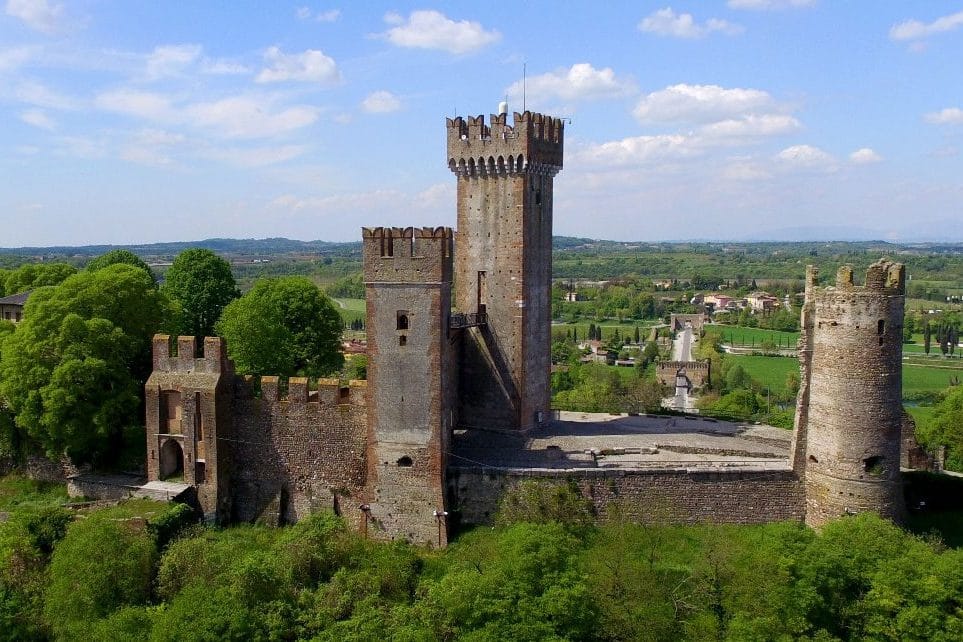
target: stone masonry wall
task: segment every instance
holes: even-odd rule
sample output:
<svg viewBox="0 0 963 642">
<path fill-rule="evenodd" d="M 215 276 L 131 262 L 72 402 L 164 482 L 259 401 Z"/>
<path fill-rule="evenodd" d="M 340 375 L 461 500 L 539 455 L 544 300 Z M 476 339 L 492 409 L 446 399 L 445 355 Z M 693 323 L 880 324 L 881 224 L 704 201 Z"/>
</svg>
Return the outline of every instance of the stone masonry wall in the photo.
<svg viewBox="0 0 963 642">
<path fill-rule="evenodd" d="M 231 469 L 232 516 L 235 520 L 291 523 L 312 512 L 322 509 L 333 509 L 357 526 L 361 517 L 356 506 L 361 502 L 365 478 L 366 422 L 366 382 L 354 380 L 342 388 L 336 380 L 319 380 L 318 390 L 309 390 L 307 379 L 290 378 L 286 395 L 280 395 L 278 377 L 262 377 L 261 382 L 261 397 L 254 397 L 254 379 L 237 377 L 235 384 L 233 437 L 229 441 L 235 465 Z"/>
<path fill-rule="evenodd" d="M 449 503 L 464 525 L 491 524 L 504 493 L 525 480 L 536 480 L 560 484 L 575 483 L 583 495 L 591 500 L 600 519 L 618 517 L 641 523 L 694 523 L 707 522 L 745 524 L 764 523 L 781 520 L 802 520 L 804 516 L 804 494 L 799 478 L 791 471 L 737 471 L 701 472 L 681 470 L 567 470 L 452 467 L 448 474 Z"/>
<path fill-rule="evenodd" d="M 465 331 L 462 348 L 461 391 L 461 420 L 464 426 L 511 430 L 531 428 L 549 409 L 551 248 L 553 194 L 553 177 L 562 168 L 563 124 L 557 119 L 527 112 L 514 115 L 514 125 L 508 125 L 506 115 L 492 116 L 491 127 L 486 126 L 483 117 L 448 119 L 448 165 L 457 177 L 458 234 L 456 238 L 455 267 L 456 310 L 476 313 L 483 305 L 488 317 L 487 325 Z"/>
<path fill-rule="evenodd" d="M 834 287 L 818 287 L 813 272 L 807 280 L 806 299 L 806 342 L 812 352 L 806 356 L 808 405 L 805 425 L 800 424 L 796 448 L 805 440 L 805 472 L 808 524 L 816 526 L 841 515 L 871 510 L 899 522 L 905 512 L 900 471 L 900 457 L 903 416 L 901 397 L 901 354 L 905 277 L 904 266 L 881 260 L 868 268 L 865 286 L 854 285 L 851 267 L 840 268 Z"/>
</svg>

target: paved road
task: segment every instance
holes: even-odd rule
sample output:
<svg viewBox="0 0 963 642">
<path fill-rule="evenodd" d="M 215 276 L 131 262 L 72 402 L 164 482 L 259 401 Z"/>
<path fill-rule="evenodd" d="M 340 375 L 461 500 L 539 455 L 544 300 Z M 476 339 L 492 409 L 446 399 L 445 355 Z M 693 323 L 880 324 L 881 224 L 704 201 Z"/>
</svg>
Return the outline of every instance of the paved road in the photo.
<svg viewBox="0 0 963 642">
<path fill-rule="evenodd" d="M 687 325 L 685 329 L 678 333 L 673 344 L 673 360 L 678 361 L 691 361 L 692 333 L 691 325 Z"/>
<path fill-rule="evenodd" d="M 687 324 L 685 328 L 677 334 L 673 344 L 673 361 L 684 361 L 692 361 L 691 351 L 692 347 L 692 330 L 691 325 Z M 677 386 L 675 390 L 675 395 L 668 404 L 664 403 L 673 409 L 685 412 L 692 412 L 695 408 L 695 401 L 694 397 L 690 396 L 687 386 Z"/>
</svg>

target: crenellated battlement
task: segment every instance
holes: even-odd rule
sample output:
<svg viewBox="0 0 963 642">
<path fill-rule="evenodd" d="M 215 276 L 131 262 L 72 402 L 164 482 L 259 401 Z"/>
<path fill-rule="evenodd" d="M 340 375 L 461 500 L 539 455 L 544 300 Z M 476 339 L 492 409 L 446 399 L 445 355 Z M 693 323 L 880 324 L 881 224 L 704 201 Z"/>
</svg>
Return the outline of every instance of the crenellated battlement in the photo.
<svg viewBox="0 0 963 642">
<path fill-rule="evenodd" d="M 271 403 L 306 404 L 329 406 L 365 406 L 367 381 L 362 380 L 352 380 L 345 382 L 331 378 L 322 378 L 313 383 L 306 377 L 284 377 L 269 375 L 260 376 L 245 375 L 235 378 L 234 393 L 236 398 L 241 400 L 259 398 L 264 402 Z"/>
<path fill-rule="evenodd" d="M 170 335 L 156 334 L 153 338 L 153 371 L 158 372 L 203 373 L 233 373 L 233 364 L 228 357 L 223 339 L 219 337 L 206 337 L 199 343 L 194 336 L 171 337 Z"/>
<path fill-rule="evenodd" d="M 481 178 L 529 173 L 555 176 L 562 168 L 564 131 L 564 124 L 561 119 L 526 111 L 521 114 L 515 112 L 513 125 L 507 124 L 507 114 L 491 115 L 491 126 L 486 125 L 484 116 L 468 117 L 467 121 L 460 117 L 447 119 L 447 147 L 449 169 L 459 176 Z"/>
<path fill-rule="evenodd" d="M 451 280 L 454 232 L 450 227 L 423 228 L 407 227 L 376 227 L 362 229 L 364 272 L 366 282 L 446 282 Z"/>
<path fill-rule="evenodd" d="M 905 265 L 881 258 L 868 267 L 866 273 L 864 285 L 856 285 L 854 281 L 854 271 L 852 265 L 843 265 L 837 271 L 834 286 L 818 286 L 818 268 L 811 266 L 807 267 L 806 284 L 807 290 L 814 293 L 879 294 L 890 296 L 901 296 L 905 294 Z"/>
</svg>

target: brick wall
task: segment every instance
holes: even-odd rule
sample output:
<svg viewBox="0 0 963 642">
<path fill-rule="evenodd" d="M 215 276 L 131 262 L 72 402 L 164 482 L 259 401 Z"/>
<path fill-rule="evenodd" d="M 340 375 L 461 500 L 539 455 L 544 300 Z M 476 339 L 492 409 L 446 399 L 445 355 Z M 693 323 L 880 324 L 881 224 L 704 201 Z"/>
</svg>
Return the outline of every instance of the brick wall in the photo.
<svg viewBox="0 0 963 642">
<path fill-rule="evenodd" d="M 699 472 L 680 470 L 649 471 L 601 470 L 552 470 L 457 467 L 449 469 L 448 484 L 450 504 L 464 525 L 490 524 L 505 493 L 520 482 L 533 479 L 556 483 L 576 483 L 583 495 L 591 500 L 601 520 L 616 516 L 639 522 L 699 523 L 704 522 L 751 524 L 785 520 L 802 520 L 804 516 L 804 498 L 802 484 L 792 471 L 739 471 Z"/>
</svg>

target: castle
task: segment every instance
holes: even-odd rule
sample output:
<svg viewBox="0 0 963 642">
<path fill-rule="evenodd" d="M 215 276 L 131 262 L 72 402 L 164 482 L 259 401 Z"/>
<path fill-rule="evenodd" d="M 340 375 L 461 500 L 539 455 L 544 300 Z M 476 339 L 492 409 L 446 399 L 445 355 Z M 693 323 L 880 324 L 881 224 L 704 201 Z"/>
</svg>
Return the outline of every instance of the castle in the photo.
<svg viewBox="0 0 963 642">
<path fill-rule="evenodd" d="M 221 338 L 205 338 L 198 354 L 194 337 L 154 337 L 153 372 L 146 385 L 148 479 L 180 478 L 207 517 L 218 520 L 291 522 L 314 510 L 332 508 L 366 535 L 445 546 L 454 517 L 462 523 L 489 522 L 500 497 L 520 480 L 536 477 L 575 484 L 603 516 L 615 508 L 631 519 L 652 519 L 653 500 L 663 506 L 662 517 L 678 521 L 762 522 L 777 519 L 803 519 L 812 524 L 852 511 L 875 510 L 898 519 L 903 510 L 899 473 L 901 429 L 900 360 L 904 285 L 902 265 L 878 263 L 871 267 L 864 286 L 853 285 L 851 272 L 841 274 L 835 287 L 818 287 L 814 270 L 808 273 L 803 320 L 799 409 L 790 460 L 774 465 L 695 469 L 669 465 L 636 468 L 600 467 L 594 452 L 587 462 L 566 459 L 554 445 L 532 453 L 529 463 L 497 465 L 464 455 L 465 443 L 484 451 L 521 449 L 528 436 L 550 430 L 550 314 L 553 178 L 562 169 L 564 129 L 560 120 L 527 111 L 508 123 L 506 114 L 447 121 L 447 162 L 457 181 L 457 234 L 448 228 L 365 228 L 362 233 L 369 361 L 367 381 L 320 380 L 313 390 L 305 378 L 242 377 L 235 374 Z"/>
</svg>

